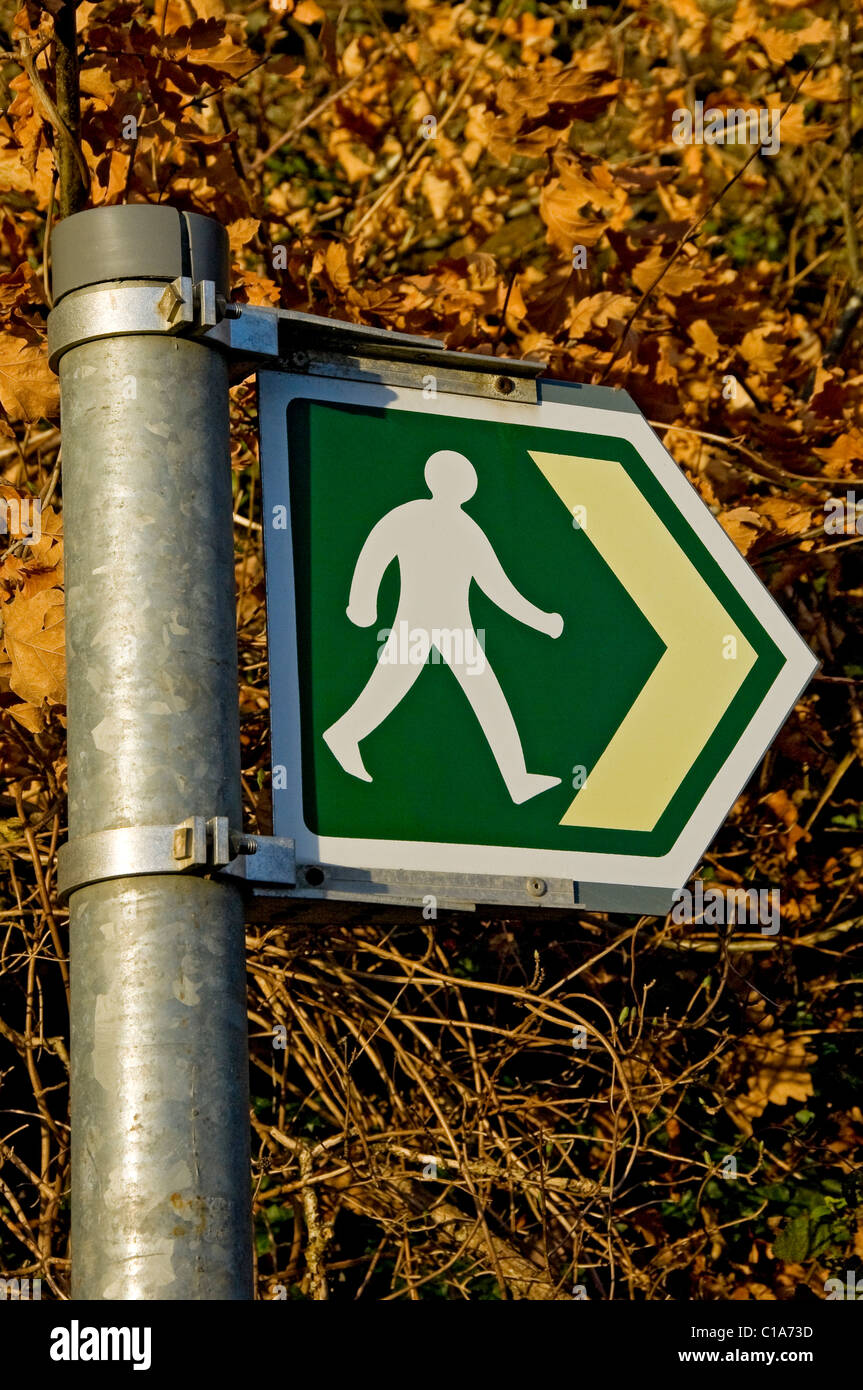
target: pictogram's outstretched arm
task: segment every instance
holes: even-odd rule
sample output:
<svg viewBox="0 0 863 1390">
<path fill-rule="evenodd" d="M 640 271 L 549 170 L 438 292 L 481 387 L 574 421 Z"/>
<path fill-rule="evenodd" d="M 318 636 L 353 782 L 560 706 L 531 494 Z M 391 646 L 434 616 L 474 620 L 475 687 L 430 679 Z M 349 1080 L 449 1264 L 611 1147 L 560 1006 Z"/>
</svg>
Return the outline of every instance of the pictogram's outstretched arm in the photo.
<svg viewBox="0 0 863 1390">
<path fill-rule="evenodd" d="M 559 614 L 545 612 L 521 595 L 507 576 L 491 544 L 478 525 L 474 533 L 474 558 L 473 576 L 480 588 L 501 609 L 515 619 L 552 637 L 558 637 L 563 629 L 563 620 Z"/>
</svg>

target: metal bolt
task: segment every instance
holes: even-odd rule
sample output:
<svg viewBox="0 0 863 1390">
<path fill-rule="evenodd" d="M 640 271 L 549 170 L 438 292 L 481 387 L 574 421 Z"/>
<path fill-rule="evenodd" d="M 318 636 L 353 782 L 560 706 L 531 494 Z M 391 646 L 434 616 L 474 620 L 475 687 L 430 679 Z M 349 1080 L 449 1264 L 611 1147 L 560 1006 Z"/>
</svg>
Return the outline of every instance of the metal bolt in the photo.
<svg viewBox="0 0 863 1390">
<path fill-rule="evenodd" d="M 217 311 L 220 318 L 235 319 L 240 319 L 244 307 L 240 304 L 231 302 L 221 295 L 216 295 L 216 301 Z"/>
<path fill-rule="evenodd" d="M 544 896 L 547 890 L 547 886 L 546 881 L 540 878 L 534 877 L 526 879 L 526 891 L 532 896 L 538 898 Z"/>
<path fill-rule="evenodd" d="M 505 377 L 498 377 L 494 384 L 496 389 L 502 394 L 507 395 L 511 394 L 515 389 L 515 383 L 511 378 Z"/>
<path fill-rule="evenodd" d="M 314 887 L 319 886 L 323 883 L 325 875 L 323 870 L 319 866 L 312 865 L 304 867 L 303 872 L 304 877 L 307 884 Z"/>
<path fill-rule="evenodd" d="M 231 848 L 235 854 L 240 854 L 253 855 L 257 852 L 258 846 L 254 838 L 240 834 L 231 834 Z"/>
<path fill-rule="evenodd" d="M 301 367 L 306 366 L 309 361 L 309 355 L 307 351 L 303 350 L 295 350 L 290 355 L 291 361 L 294 366 Z"/>
</svg>

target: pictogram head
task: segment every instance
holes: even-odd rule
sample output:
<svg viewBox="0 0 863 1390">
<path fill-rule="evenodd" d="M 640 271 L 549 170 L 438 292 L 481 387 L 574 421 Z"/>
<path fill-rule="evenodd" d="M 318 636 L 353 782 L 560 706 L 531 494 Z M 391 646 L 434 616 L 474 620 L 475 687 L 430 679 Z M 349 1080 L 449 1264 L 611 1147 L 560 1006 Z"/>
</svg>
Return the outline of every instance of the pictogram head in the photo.
<svg viewBox="0 0 863 1390">
<path fill-rule="evenodd" d="M 428 457 L 424 474 L 426 482 L 434 498 L 460 505 L 474 495 L 477 487 L 477 476 L 473 465 L 463 454 L 450 450 L 441 450 Z"/>
</svg>

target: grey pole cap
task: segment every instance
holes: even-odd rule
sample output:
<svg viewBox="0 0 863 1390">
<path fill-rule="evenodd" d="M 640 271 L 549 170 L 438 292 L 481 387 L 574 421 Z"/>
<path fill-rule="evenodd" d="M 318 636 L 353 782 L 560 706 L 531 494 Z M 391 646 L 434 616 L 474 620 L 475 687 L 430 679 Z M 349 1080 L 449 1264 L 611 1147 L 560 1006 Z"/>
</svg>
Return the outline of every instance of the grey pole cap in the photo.
<svg viewBox="0 0 863 1390">
<path fill-rule="evenodd" d="M 56 225 L 51 236 L 52 286 L 54 304 L 74 290 L 115 280 L 173 280 L 179 276 L 190 276 L 196 283 L 202 280 L 215 281 L 216 292 L 227 297 L 229 278 L 229 244 L 225 228 L 214 219 L 161 204 L 123 204 L 86 210 L 68 217 Z"/>
</svg>

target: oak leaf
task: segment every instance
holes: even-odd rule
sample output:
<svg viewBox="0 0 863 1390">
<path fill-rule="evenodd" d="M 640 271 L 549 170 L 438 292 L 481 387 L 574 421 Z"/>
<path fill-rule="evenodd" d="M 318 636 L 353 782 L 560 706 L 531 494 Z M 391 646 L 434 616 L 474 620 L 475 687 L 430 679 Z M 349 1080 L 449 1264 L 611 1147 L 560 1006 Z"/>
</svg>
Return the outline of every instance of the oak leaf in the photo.
<svg viewBox="0 0 863 1390">
<path fill-rule="evenodd" d="M 742 341 L 740 349 L 742 356 L 762 375 L 769 375 L 775 371 L 784 351 L 783 345 L 766 342 L 767 338 L 774 330 L 773 324 L 765 324 L 747 332 Z"/>
<path fill-rule="evenodd" d="M 59 410 L 59 389 L 57 377 L 50 369 L 44 343 L 36 332 L 23 324 L 16 324 L 0 336 L 0 403 L 10 420 L 34 421 L 43 417 L 55 418 Z"/>
<path fill-rule="evenodd" d="M 681 255 L 664 273 L 659 284 L 659 288 L 663 294 L 671 298 L 675 298 L 695 290 L 703 284 L 704 276 L 702 269 L 689 262 Z M 632 279 L 640 290 L 645 291 L 653 284 L 662 268 L 671 258 L 661 246 L 653 246 L 650 251 L 632 271 Z"/>
<path fill-rule="evenodd" d="M 94 97 L 108 103 L 115 97 L 117 89 L 114 78 L 106 66 L 82 66 L 80 73 L 80 87 L 82 95 Z"/>
<path fill-rule="evenodd" d="M 569 327 L 569 336 L 573 339 L 579 339 L 592 327 L 605 328 L 611 322 L 624 323 L 635 305 L 635 301 L 627 296 L 607 291 L 602 291 L 579 301 L 571 317 Z"/>
<path fill-rule="evenodd" d="M 16 595 L 2 610 L 6 649 L 12 665 L 10 688 L 27 703 L 39 705 L 44 698 L 54 703 L 65 704 L 64 596 L 57 588 L 40 591 L 32 596 Z"/>
<path fill-rule="evenodd" d="M 703 319 L 696 319 L 689 326 L 687 330 L 699 354 L 709 362 L 715 361 L 720 351 L 720 344 L 707 320 Z"/>
<path fill-rule="evenodd" d="M 853 426 L 850 431 L 841 435 L 827 448 L 813 448 L 813 453 L 823 459 L 826 465 L 824 472 L 831 477 L 839 477 L 854 470 L 854 466 L 863 460 L 863 431 Z"/>
<path fill-rule="evenodd" d="M 19 723 L 31 733 L 38 734 L 44 730 L 45 720 L 41 707 L 26 703 L 20 703 L 8 707 L 8 713 Z"/>
<path fill-rule="evenodd" d="M 227 229 L 231 251 L 237 253 L 250 242 L 257 232 L 260 225 L 260 219 L 249 217 L 236 219 L 228 224 Z"/>
<path fill-rule="evenodd" d="M 740 552 L 745 555 L 758 537 L 760 526 L 760 520 L 757 514 L 750 507 L 740 506 L 721 513 L 717 518 L 725 531 Z"/>
<path fill-rule="evenodd" d="M 430 171 L 426 171 L 423 176 L 421 185 L 422 191 L 429 204 L 435 221 L 439 223 L 445 221 L 446 213 L 455 191 L 454 187 L 449 181 L 439 178 Z"/>
<path fill-rule="evenodd" d="M 800 839 L 805 837 L 806 832 L 798 823 L 798 809 L 782 788 L 764 798 L 765 802 L 787 828 L 787 833 L 781 838 L 786 850 L 786 857 L 790 861 L 796 858 L 796 844 Z"/>
<path fill-rule="evenodd" d="M 731 1102 L 733 1109 L 744 1124 L 761 1115 L 768 1104 L 785 1105 L 791 1100 L 803 1104 L 815 1091 L 809 1067 L 815 1058 L 807 1051 L 807 1037 L 786 1037 L 781 1028 L 755 1037 L 748 1048 L 756 1069 L 748 1080 L 748 1091 Z"/>
</svg>

